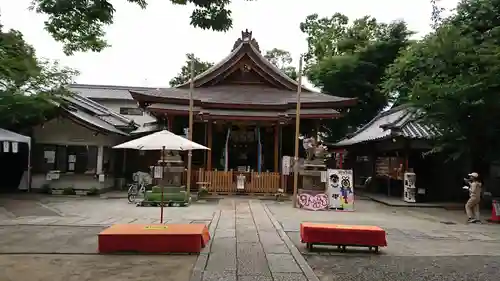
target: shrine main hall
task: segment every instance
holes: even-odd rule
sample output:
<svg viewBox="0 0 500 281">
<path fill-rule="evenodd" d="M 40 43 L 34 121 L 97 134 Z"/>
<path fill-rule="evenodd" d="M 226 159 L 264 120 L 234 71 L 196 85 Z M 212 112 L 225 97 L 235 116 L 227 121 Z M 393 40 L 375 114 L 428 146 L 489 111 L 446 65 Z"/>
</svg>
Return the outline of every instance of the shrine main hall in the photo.
<svg viewBox="0 0 500 281">
<path fill-rule="evenodd" d="M 194 107 L 193 141 L 209 147 L 210 151 L 193 151 L 193 169 L 201 168 L 207 171 L 223 171 L 256 172 L 280 172 L 282 156 L 294 156 L 295 123 L 297 99 L 298 82 L 292 79 L 265 58 L 261 53 L 258 42 L 252 36 L 252 32 L 244 31 L 235 43 L 229 55 L 207 70 L 194 78 L 194 89 L 193 93 Z M 157 118 L 158 124 L 179 135 L 184 135 L 188 124 L 190 82 L 175 87 L 145 91 L 130 91 L 132 96 L 142 108 Z M 341 117 L 341 112 L 356 103 L 354 99 L 344 98 L 318 92 L 302 87 L 301 92 L 301 133 L 312 134 L 317 131 L 323 120 Z"/>
</svg>

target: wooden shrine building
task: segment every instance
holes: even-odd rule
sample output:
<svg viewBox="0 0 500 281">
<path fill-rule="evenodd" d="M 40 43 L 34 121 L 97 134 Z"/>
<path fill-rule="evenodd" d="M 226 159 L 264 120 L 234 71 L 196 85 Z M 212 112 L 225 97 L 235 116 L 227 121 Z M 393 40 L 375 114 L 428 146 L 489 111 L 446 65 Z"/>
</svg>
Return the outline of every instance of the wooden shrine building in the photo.
<svg viewBox="0 0 500 281">
<path fill-rule="evenodd" d="M 194 78 L 194 110 L 193 141 L 206 145 L 211 151 L 193 151 L 193 169 L 202 168 L 207 171 L 235 171 L 265 174 L 266 172 L 275 173 L 280 172 L 281 160 L 283 155 L 294 156 L 294 144 L 297 82 L 290 78 L 262 55 L 257 42 L 247 29 L 235 43 L 229 55 L 209 69 Z M 171 88 L 146 91 L 131 91 L 132 96 L 142 108 L 148 111 L 158 119 L 158 123 L 177 134 L 184 135 L 188 127 L 189 93 L 190 82 Z M 345 108 L 354 104 L 356 100 L 318 93 L 302 86 L 301 103 L 301 133 L 314 133 L 323 119 L 339 118 Z"/>
</svg>

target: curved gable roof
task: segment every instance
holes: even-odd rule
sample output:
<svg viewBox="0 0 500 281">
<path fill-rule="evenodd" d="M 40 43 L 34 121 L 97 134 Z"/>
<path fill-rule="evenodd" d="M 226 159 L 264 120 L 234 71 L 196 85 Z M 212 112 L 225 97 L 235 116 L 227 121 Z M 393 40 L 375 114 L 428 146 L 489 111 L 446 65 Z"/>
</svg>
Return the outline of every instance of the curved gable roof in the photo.
<svg viewBox="0 0 500 281">
<path fill-rule="evenodd" d="M 261 54 L 258 43 L 252 36 L 252 32 L 247 30 L 242 31 L 242 36 L 236 42 L 230 54 L 222 60 L 194 78 L 194 83 L 195 87 L 200 87 L 217 78 L 222 73 L 228 70 L 240 61 L 246 56 L 259 68 L 274 79 L 285 89 L 295 92 L 298 86 L 298 82 L 292 79 L 282 71 L 270 62 Z M 190 82 L 189 81 L 176 87 L 179 88 L 189 87 Z M 303 86 L 302 89 L 305 92 L 317 92 Z"/>
</svg>

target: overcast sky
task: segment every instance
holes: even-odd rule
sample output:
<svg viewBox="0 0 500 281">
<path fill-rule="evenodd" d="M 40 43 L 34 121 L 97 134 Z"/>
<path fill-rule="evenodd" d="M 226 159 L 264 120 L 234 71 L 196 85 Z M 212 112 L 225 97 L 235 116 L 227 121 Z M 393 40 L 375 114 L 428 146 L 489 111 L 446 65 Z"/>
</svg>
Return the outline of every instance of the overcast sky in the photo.
<svg viewBox="0 0 500 281">
<path fill-rule="evenodd" d="M 168 0 L 150 0 L 148 8 L 144 10 L 123 0 L 111 0 L 116 8 L 115 23 L 107 29 L 107 40 L 113 46 L 100 53 L 78 53 L 70 57 L 64 55 L 60 44 L 56 43 L 43 28 L 44 17 L 26 9 L 32 0 L 0 0 L 1 23 L 7 28 L 13 28 L 22 32 L 27 42 L 36 48 L 38 56 L 58 60 L 62 64 L 79 70 L 81 74 L 76 79 L 77 83 L 158 87 L 167 86 L 169 81 L 179 70 L 185 61 L 185 54 L 191 52 L 201 59 L 214 62 L 219 61 L 230 52 L 235 40 L 240 36 L 241 30 L 250 29 L 263 51 L 274 47 L 290 51 L 298 65 L 298 56 L 307 50 L 305 35 L 300 32 L 299 25 L 309 14 L 317 13 L 321 16 L 329 16 L 337 12 L 343 13 L 352 19 L 366 15 L 370 15 L 384 22 L 402 19 L 406 21 L 411 29 L 417 32 L 420 37 L 430 31 L 431 6 L 428 0 L 258 0 L 254 2 L 235 0 L 231 7 L 234 23 L 233 29 L 225 33 L 220 33 L 196 29 L 189 25 L 190 7 L 172 5 Z M 452 9 L 459 0 L 441 0 L 443 7 Z"/>
</svg>

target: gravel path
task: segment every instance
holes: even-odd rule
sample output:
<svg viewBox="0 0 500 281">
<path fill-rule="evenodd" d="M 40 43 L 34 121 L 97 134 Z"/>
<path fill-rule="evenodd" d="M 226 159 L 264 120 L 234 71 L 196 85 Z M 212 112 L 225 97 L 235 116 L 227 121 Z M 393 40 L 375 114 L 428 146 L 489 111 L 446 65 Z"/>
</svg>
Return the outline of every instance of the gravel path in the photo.
<svg viewBox="0 0 500 281">
<path fill-rule="evenodd" d="M 5 281 L 121 281 L 133 280 L 148 281 L 188 281 L 191 273 L 191 269 L 196 261 L 196 256 L 185 255 L 181 256 L 158 255 L 156 256 L 141 256 L 113 255 L 109 256 L 99 255 L 0 255 L 0 280 Z"/>
<path fill-rule="evenodd" d="M 485 281 L 495 281 L 499 280 L 500 272 L 500 260 L 498 256 L 427 257 L 423 256 L 417 257 L 361 256 L 309 256 L 306 259 L 317 275 L 323 281 L 404 281 L 460 281 L 464 280 Z"/>
</svg>

